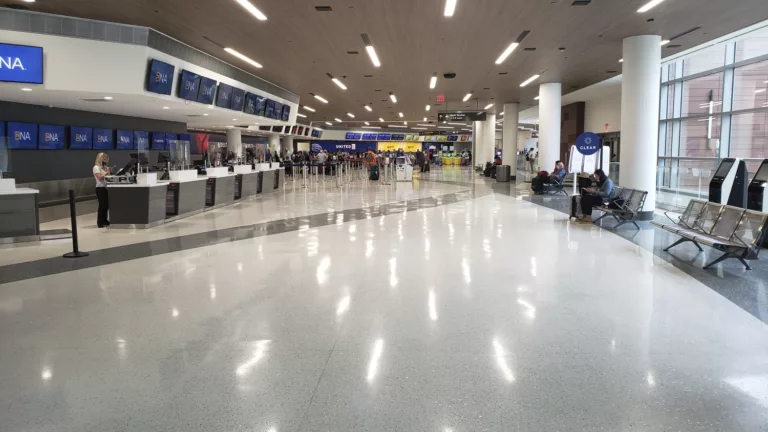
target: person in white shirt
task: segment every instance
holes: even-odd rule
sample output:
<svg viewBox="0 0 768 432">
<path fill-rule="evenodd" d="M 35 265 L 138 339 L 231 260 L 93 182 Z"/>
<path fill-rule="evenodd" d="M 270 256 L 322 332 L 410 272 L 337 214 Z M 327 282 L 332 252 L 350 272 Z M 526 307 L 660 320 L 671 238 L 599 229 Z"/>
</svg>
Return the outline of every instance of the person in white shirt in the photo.
<svg viewBox="0 0 768 432">
<path fill-rule="evenodd" d="M 96 182 L 96 194 L 98 202 L 97 225 L 100 228 L 107 227 L 111 224 L 108 220 L 108 194 L 105 179 L 106 175 L 110 175 L 110 169 L 107 165 L 109 161 L 109 156 L 104 153 L 99 153 L 96 158 L 92 172 Z"/>
<path fill-rule="evenodd" d="M 531 148 L 528 154 L 528 159 L 530 163 L 531 171 L 532 173 L 536 173 L 536 163 L 537 151 L 535 148 Z"/>
</svg>

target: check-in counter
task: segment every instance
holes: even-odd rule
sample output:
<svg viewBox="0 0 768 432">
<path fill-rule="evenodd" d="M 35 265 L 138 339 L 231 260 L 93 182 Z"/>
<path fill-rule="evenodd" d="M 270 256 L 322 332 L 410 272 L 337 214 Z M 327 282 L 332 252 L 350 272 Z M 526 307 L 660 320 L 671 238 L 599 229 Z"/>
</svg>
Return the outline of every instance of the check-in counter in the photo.
<svg viewBox="0 0 768 432">
<path fill-rule="evenodd" d="M 235 201 L 235 184 L 236 174 L 229 174 L 225 176 L 209 176 L 206 181 L 205 200 L 205 210 L 210 210 L 231 204 Z"/>
<path fill-rule="evenodd" d="M 262 174 L 256 171 L 252 171 L 248 173 L 239 174 L 240 180 L 240 198 L 245 199 L 249 197 L 257 195 L 259 192 L 258 188 L 259 182 L 259 178 Z"/>
<path fill-rule="evenodd" d="M 39 213 L 39 190 L 24 188 L 16 188 L 11 179 L 2 179 L 3 183 L 9 187 L 0 189 L 0 244 L 7 244 L 40 240 Z"/>
<path fill-rule="evenodd" d="M 169 182 L 166 194 L 166 222 L 190 216 L 204 211 L 205 204 L 207 177 L 197 177 L 192 179 L 172 181 Z"/>
<path fill-rule="evenodd" d="M 166 204 L 168 183 L 156 183 L 154 184 L 111 184 L 107 186 L 109 197 L 109 209 L 110 229 L 150 228 L 166 222 Z"/>
</svg>

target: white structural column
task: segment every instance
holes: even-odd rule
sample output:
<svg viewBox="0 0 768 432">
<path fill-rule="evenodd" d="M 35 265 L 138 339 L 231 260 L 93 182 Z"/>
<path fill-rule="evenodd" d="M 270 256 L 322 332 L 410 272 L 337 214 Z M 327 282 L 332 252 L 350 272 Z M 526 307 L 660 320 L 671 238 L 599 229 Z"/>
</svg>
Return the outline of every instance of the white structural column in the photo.
<svg viewBox="0 0 768 432">
<path fill-rule="evenodd" d="M 519 103 L 508 103 L 504 105 L 502 148 L 502 161 L 504 165 L 508 165 L 512 167 L 512 173 L 514 176 L 516 169 L 516 162 L 518 146 L 518 133 L 519 111 Z"/>
<path fill-rule="evenodd" d="M 484 167 L 487 162 L 492 162 L 494 158 L 495 134 L 495 114 L 487 114 L 487 121 L 476 121 L 474 124 L 474 141 L 475 153 L 473 156 L 474 164 L 482 164 Z"/>
<path fill-rule="evenodd" d="M 289 151 L 293 153 L 293 136 L 289 135 L 287 135 L 283 137 L 282 142 L 282 146 L 278 153 L 280 155 L 281 159 L 285 157 Z"/>
<path fill-rule="evenodd" d="M 657 163 L 660 87 L 661 37 L 656 35 L 644 35 L 623 39 L 623 59 L 621 115 L 621 176 L 619 180 L 622 186 L 649 192 L 644 207 L 644 212 L 651 212 L 655 211 L 656 195 L 656 173 Z"/>
<path fill-rule="evenodd" d="M 274 133 L 276 134 L 270 134 L 269 137 L 269 141 L 268 148 L 269 146 L 271 152 L 279 152 L 280 147 L 281 143 L 280 142 L 280 138 L 279 134 Z"/>
<path fill-rule="evenodd" d="M 240 129 L 230 128 L 227 131 L 227 148 L 228 152 L 232 153 L 237 157 L 243 157 L 242 133 Z"/>
<path fill-rule="evenodd" d="M 539 137 L 537 165 L 540 169 L 551 170 L 555 163 L 560 157 L 562 90 L 561 83 L 546 83 L 539 86 Z"/>
</svg>

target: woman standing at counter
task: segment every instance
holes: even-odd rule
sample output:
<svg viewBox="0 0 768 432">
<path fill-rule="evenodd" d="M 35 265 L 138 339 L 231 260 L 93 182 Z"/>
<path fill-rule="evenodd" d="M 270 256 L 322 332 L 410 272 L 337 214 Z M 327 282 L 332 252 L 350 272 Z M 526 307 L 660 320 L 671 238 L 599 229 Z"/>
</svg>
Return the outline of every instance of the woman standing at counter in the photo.
<svg viewBox="0 0 768 432">
<path fill-rule="evenodd" d="M 110 175 L 110 169 L 107 165 L 110 157 L 104 153 L 99 153 L 96 158 L 92 172 L 96 182 L 96 194 L 98 201 L 97 226 L 100 228 L 106 227 L 110 225 L 108 218 L 108 193 L 106 185 L 105 176 Z"/>
</svg>

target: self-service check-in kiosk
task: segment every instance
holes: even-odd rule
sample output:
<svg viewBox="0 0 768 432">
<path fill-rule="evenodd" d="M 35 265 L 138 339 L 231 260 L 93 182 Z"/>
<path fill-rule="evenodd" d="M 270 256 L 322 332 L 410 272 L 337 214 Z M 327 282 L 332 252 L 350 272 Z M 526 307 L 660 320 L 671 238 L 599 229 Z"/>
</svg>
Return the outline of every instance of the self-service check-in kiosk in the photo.
<svg viewBox="0 0 768 432">
<path fill-rule="evenodd" d="M 747 206 L 747 168 L 745 162 L 738 158 L 725 158 L 721 163 L 716 171 L 714 176 L 710 182 L 709 189 L 709 201 L 721 204 L 744 208 Z"/>
<path fill-rule="evenodd" d="M 768 212 L 768 196 L 765 195 L 768 193 L 768 158 L 762 162 L 762 163 L 748 187 L 748 209 L 763 212 Z"/>
</svg>

